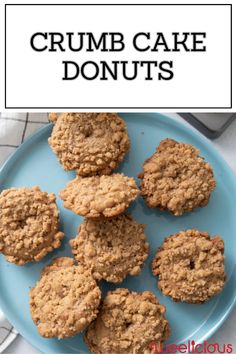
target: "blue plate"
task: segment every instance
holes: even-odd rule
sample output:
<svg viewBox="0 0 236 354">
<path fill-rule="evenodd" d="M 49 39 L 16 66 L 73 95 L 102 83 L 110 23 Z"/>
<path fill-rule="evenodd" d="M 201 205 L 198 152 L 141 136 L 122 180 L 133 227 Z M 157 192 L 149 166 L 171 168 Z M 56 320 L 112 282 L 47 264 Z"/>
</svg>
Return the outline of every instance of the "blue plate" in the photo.
<svg viewBox="0 0 236 354">
<path fill-rule="evenodd" d="M 236 274 L 235 270 L 236 250 L 236 219 L 235 215 L 236 195 L 236 186 L 235 177 L 223 159 L 206 139 L 183 125 L 159 114 L 132 114 L 121 114 L 127 123 L 131 142 L 131 149 L 119 169 L 129 176 L 136 176 L 141 171 L 144 160 L 153 153 L 160 140 L 168 137 L 192 144 L 201 150 L 201 154 L 213 166 L 217 183 L 217 188 L 213 193 L 208 206 L 187 214 L 181 217 L 175 217 L 166 212 L 146 208 L 141 197 L 136 201 L 129 210 L 138 221 L 147 225 L 146 232 L 151 248 L 150 255 L 140 276 L 136 277 L 129 277 L 118 287 L 125 287 L 137 291 L 151 290 L 167 308 L 167 318 L 170 323 L 172 334 L 169 339 L 169 343 L 186 343 L 190 340 L 200 343 L 207 339 L 220 326 L 231 310 L 235 302 L 236 296 Z M 193 305 L 181 303 L 175 303 L 170 299 L 163 296 L 156 286 L 157 282 L 155 277 L 151 275 L 150 265 L 156 250 L 161 244 L 165 237 L 180 230 L 189 228 L 198 228 L 213 235 L 217 234 L 221 235 L 225 242 L 227 281 L 225 288 L 221 293 L 205 304 L 201 305 Z M 36 347 L 44 353 L 90 353 L 83 341 L 82 334 L 66 340 L 46 339 L 41 337 L 31 319 L 29 309 L 29 290 L 35 283 L 39 277 L 42 268 L 55 256 L 72 255 L 68 246 L 68 240 L 74 237 L 82 218 L 63 208 L 61 201 L 58 197 L 57 201 L 61 212 L 61 227 L 66 236 L 62 248 L 50 254 L 42 262 L 29 264 L 23 267 L 19 267 L 6 262 L 3 256 L 0 256 L 0 306 L 9 320 L 24 337 Z M 40 130 L 30 138 L 13 154 L 0 171 L 0 190 L 15 186 L 30 186 L 39 185 L 44 191 L 53 192 L 58 196 L 59 190 L 63 188 L 69 180 L 73 179 L 75 174 L 63 170 L 49 146 L 47 140 L 51 132 L 52 126 L 48 125 Z M 102 287 L 104 293 L 109 289 L 114 289 L 116 286 L 103 282 Z"/>
</svg>

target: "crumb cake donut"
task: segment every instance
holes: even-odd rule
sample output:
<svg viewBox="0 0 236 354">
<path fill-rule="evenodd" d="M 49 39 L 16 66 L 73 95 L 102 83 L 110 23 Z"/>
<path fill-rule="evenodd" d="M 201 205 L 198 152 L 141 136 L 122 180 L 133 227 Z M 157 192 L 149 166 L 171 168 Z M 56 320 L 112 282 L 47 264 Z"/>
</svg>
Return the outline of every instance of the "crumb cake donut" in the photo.
<svg viewBox="0 0 236 354">
<path fill-rule="evenodd" d="M 100 311 L 95 321 L 89 326 L 85 335 L 85 341 L 90 350 L 94 354 L 144 354 L 151 354 L 150 346 L 153 341 L 157 344 L 161 344 L 170 336 L 170 331 L 168 322 L 165 318 L 165 306 L 161 305 L 153 293 L 146 291 L 142 293 L 132 292 L 127 289 L 117 289 L 113 291 L 109 291 L 102 303 Z"/>
<path fill-rule="evenodd" d="M 139 175 L 141 182 L 141 188 L 142 194 L 148 206 L 152 208 L 158 207 L 162 210 L 168 210 L 177 216 L 181 215 L 186 212 L 192 211 L 195 207 L 202 207 L 207 205 L 212 191 L 214 190 L 216 184 L 211 166 L 205 161 L 203 157 L 199 156 L 199 151 L 190 144 L 180 143 L 170 139 L 164 139 L 160 144 L 153 155 L 144 162 L 143 171 Z"/>
<path fill-rule="evenodd" d="M 75 265 L 73 259 L 66 257 L 61 257 L 55 259 L 50 265 L 45 267 L 42 273 L 41 279 L 37 283 L 30 291 L 30 309 L 32 318 L 41 336 L 48 338 L 56 337 L 61 339 L 73 336 L 82 331 L 96 318 L 101 297 L 101 293 L 89 270 L 85 270 L 83 267 Z"/>
<path fill-rule="evenodd" d="M 218 236 L 214 237 L 210 237 L 208 233 L 193 229 L 182 231 L 166 238 L 162 246 L 157 252 L 152 264 L 152 270 L 154 275 L 158 277 L 158 286 L 164 295 L 169 296 L 174 300 L 191 303 L 202 303 L 208 300 L 222 290 L 224 286 L 226 278 L 224 264 L 224 241 Z"/>
<path fill-rule="evenodd" d="M 19 265 L 23 265 L 28 262 L 35 261 L 39 261 L 49 252 L 60 247 L 64 234 L 59 231 L 59 212 L 56 203 L 56 199 L 55 195 L 51 193 L 42 192 L 39 187 L 33 187 L 31 188 L 12 188 L 5 190 L 0 193 L 0 252 L 4 254 L 9 262 Z"/>
<path fill-rule="evenodd" d="M 65 189 L 60 192 L 60 196 L 64 203 L 64 207 L 69 209 L 79 215 L 89 218 L 114 217 L 124 212 L 140 193 L 133 178 L 128 177 L 122 174 L 113 174 L 111 175 L 95 176 L 83 178 L 77 177 L 68 183 Z"/>
<path fill-rule="evenodd" d="M 104 279 L 109 282 L 120 283 L 128 275 L 138 275 L 141 271 L 142 266 L 148 256 L 149 247 L 144 232 L 144 225 L 138 223 L 130 216 L 124 214 L 111 219 L 99 219 L 101 220 L 86 219 L 82 222 L 79 228 L 77 237 L 70 242 L 74 256 L 78 263 L 91 270 L 93 277 L 98 280 Z"/>
<path fill-rule="evenodd" d="M 125 122 L 115 113 L 63 113 L 59 115 L 55 113 L 50 113 L 49 118 L 54 124 L 53 130 L 51 136 L 48 141 L 52 149 L 57 156 L 60 162 L 65 170 L 76 170 L 79 176 L 87 176 L 109 174 L 114 170 L 123 159 L 130 146 L 129 138 Z"/>
</svg>

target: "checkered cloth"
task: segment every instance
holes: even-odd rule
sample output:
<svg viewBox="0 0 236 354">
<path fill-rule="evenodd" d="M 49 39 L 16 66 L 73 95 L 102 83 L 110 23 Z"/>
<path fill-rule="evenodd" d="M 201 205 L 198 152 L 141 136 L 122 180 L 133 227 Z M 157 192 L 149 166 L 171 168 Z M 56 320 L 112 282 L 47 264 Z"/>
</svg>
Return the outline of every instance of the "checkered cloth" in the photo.
<svg viewBox="0 0 236 354">
<path fill-rule="evenodd" d="M 0 353 L 4 351 L 12 341 L 16 338 L 18 333 L 16 331 L 13 327 L 6 319 L 0 309 Z"/>
<path fill-rule="evenodd" d="M 40 127 L 48 123 L 48 119 L 47 114 L 43 113 L 35 113 L 31 114 L 27 113 L 0 113 L 0 166 L 15 150 L 27 137 Z M 0 309 L 0 352 L 1 354 L 16 337 L 17 333 L 13 327 L 6 319 L 4 315 Z"/>
<path fill-rule="evenodd" d="M 48 118 L 46 113 L 31 113 L 33 114 L 25 113 L 0 113 L 0 165 L 4 162 L 9 155 L 14 152 L 15 149 L 31 134 L 40 127 L 48 123 Z"/>
</svg>

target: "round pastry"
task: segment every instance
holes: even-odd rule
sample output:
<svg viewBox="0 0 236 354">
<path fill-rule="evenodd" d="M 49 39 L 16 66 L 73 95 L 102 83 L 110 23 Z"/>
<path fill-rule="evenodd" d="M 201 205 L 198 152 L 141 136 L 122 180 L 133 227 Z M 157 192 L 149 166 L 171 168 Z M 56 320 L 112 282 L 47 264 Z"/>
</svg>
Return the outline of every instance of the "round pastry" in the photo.
<svg viewBox="0 0 236 354">
<path fill-rule="evenodd" d="M 37 283 L 35 287 L 30 290 L 30 309 L 32 318 L 36 325 L 40 335 L 49 338 L 53 337 L 64 338 L 73 336 L 82 331 L 96 318 L 101 297 L 101 293 L 89 270 L 85 270 L 83 267 L 74 265 L 73 259 L 65 257 L 54 259 L 51 265 L 47 266 L 43 271 L 41 278 Z"/>
<path fill-rule="evenodd" d="M 78 175 L 85 176 L 109 174 L 114 170 L 123 159 L 130 146 L 129 139 L 125 122 L 115 113 L 65 113 L 58 115 L 54 113 L 49 116 L 50 120 L 55 123 L 49 142 L 54 152 L 65 170 L 76 170 Z"/>
<path fill-rule="evenodd" d="M 152 268 L 153 274 L 159 277 L 158 286 L 164 295 L 170 296 L 173 300 L 191 303 L 202 303 L 208 300 L 222 290 L 224 286 L 226 278 L 224 266 L 224 241 L 218 236 L 211 238 L 207 232 L 202 232 L 193 228 L 192 230 L 181 231 L 165 239 L 163 245 L 157 252 L 152 264 Z"/>
<path fill-rule="evenodd" d="M 177 216 L 190 211 L 197 207 L 202 207 L 207 205 L 211 194 L 216 185 L 211 166 L 203 158 L 199 156 L 199 152 L 196 148 L 189 144 L 180 143 L 170 139 L 166 139 L 161 142 L 156 151 L 151 157 L 144 162 L 143 168 L 143 172 L 139 174 L 139 178 L 142 180 L 141 185 L 142 194 L 145 199 L 148 206 L 152 208 L 158 207 L 162 210 L 168 210 Z"/>
<path fill-rule="evenodd" d="M 64 234 L 58 230 L 59 226 L 59 212 L 56 203 L 56 199 L 54 194 L 50 194 L 41 191 L 39 187 L 33 187 L 31 188 L 13 188 L 2 191 L 0 195 L 0 252 L 6 255 L 7 260 L 18 265 L 23 265 L 28 262 L 41 260 L 47 253 L 52 251 L 56 248 L 60 247 Z"/>
<path fill-rule="evenodd" d="M 153 341 L 157 344 L 161 344 L 170 336 L 170 331 L 168 321 L 164 318 L 165 310 L 165 306 L 161 305 L 152 292 L 146 291 L 142 293 L 132 292 L 127 289 L 117 289 L 109 292 L 103 301 L 97 318 L 89 327 L 85 336 L 85 341 L 92 353 L 97 354 L 119 354 L 123 353 L 128 354 L 138 354 L 151 353 L 150 346 Z"/>
<path fill-rule="evenodd" d="M 139 195 L 139 190 L 136 185 L 134 179 L 123 175 L 124 174 L 111 174 L 113 175 L 94 176 L 85 178 L 77 177 L 68 183 L 65 189 L 60 192 L 60 196 L 64 203 L 64 207 L 70 209 L 75 213 L 89 218 L 112 217 L 116 216 L 124 212 L 132 201 Z"/>
<path fill-rule="evenodd" d="M 131 216 L 125 215 L 121 215 L 111 219 L 105 219 L 97 220 L 87 219 L 83 221 L 79 228 L 77 237 L 70 242 L 74 256 L 78 263 L 91 270 L 93 277 L 98 280 L 104 279 L 104 280 L 115 283 L 122 282 L 127 275 L 137 275 L 141 272 L 141 268 L 148 255 L 149 247 L 144 232 L 144 225 L 137 223 Z"/>
</svg>

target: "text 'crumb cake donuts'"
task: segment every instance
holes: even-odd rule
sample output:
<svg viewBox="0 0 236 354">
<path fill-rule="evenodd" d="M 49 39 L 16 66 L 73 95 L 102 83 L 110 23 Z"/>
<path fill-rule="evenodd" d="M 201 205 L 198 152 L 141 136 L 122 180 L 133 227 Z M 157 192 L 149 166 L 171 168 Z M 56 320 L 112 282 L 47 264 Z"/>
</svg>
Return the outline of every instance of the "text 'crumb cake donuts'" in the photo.
<svg viewBox="0 0 236 354">
<path fill-rule="evenodd" d="M 173 300 L 194 303 L 202 303 L 208 300 L 222 290 L 224 286 L 226 277 L 224 266 L 224 241 L 218 236 L 211 238 L 207 232 L 202 232 L 193 228 L 191 230 L 181 231 L 171 236 L 166 238 L 162 246 L 157 252 L 152 264 L 153 274 L 159 277 L 158 286 L 164 295 L 170 296 Z"/>
<path fill-rule="evenodd" d="M 64 203 L 64 207 L 70 209 L 75 213 L 89 218 L 112 217 L 116 216 L 122 213 L 127 209 L 129 205 L 140 193 L 133 178 L 117 173 L 117 174 L 98 176 L 94 176 L 85 178 L 77 177 L 68 183 L 65 189 L 60 192 L 60 196 Z"/>
<path fill-rule="evenodd" d="M 49 116 L 50 120 L 55 123 L 49 142 L 54 152 L 65 170 L 76 170 L 79 175 L 84 176 L 89 176 L 99 174 L 110 174 L 118 165 L 123 159 L 126 153 L 129 149 L 130 144 L 127 130 L 125 122 L 115 113 L 65 113 L 58 115 L 54 113 Z"/>
<path fill-rule="evenodd" d="M 144 225 L 137 223 L 131 216 L 125 215 L 121 215 L 111 219 L 105 219 L 97 220 L 87 219 L 82 222 L 79 228 L 77 237 L 70 242 L 74 256 L 78 263 L 90 269 L 94 278 L 98 280 L 104 279 L 109 282 L 119 283 L 128 275 L 137 275 L 141 272 L 141 268 L 148 255 L 149 248 L 144 231 Z"/>
<path fill-rule="evenodd" d="M 85 336 L 85 341 L 93 354 L 119 354 L 123 353 L 128 354 L 139 354 L 150 353 L 149 347 L 152 341 L 162 344 L 168 338 L 170 331 L 168 321 L 164 318 L 165 310 L 165 306 L 161 305 L 153 293 L 146 291 L 142 293 L 132 292 L 127 289 L 117 289 L 108 293 L 102 303 L 100 311 L 95 321 L 89 326 Z"/>
<path fill-rule="evenodd" d="M 56 203 L 56 199 L 54 194 L 50 194 L 41 191 L 39 187 L 33 187 L 31 188 L 12 188 L 2 191 L 0 195 L 0 252 L 6 255 L 7 260 L 18 265 L 22 265 L 28 262 L 41 260 L 47 253 L 52 251 L 56 248 L 60 247 L 64 234 L 58 230 L 59 226 L 59 212 Z"/>
<path fill-rule="evenodd" d="M 177 216 L 190 211 L 197 207 L 202 207 L 208 204 L 210 196 L 216 185 L 211 166 L 203 158 L 199 156 L 199 152 L 196 148 L 189 144 L 180 143 L 170 139 L 166 139 L 161 142 L 156 151 L 151 157 L 144 162 L 143 168 L 143 172 L 138 175 L 141 180 L 141 188 L 142 194 L 145 199 L 148 206 L 152 208 L 158 207 L 162 210 L 167 209 Z"/>
<path fill-rule="evenodd" d="M 96 318 L 101 297 L 101 292 L 92 276 L 90 271 L 84 269 L 83 267 L 74 265 L 74 261 L 67 257 L 56 258 L 48 267 L 47 265 L 43 271 L 41 278 L 30 292 L 30 309 L 32 318 L 37 326 L 40 335 L 49 338 L 53 337 L 64 338 L 73 336 L 82 331 Z"/>
</svg>

